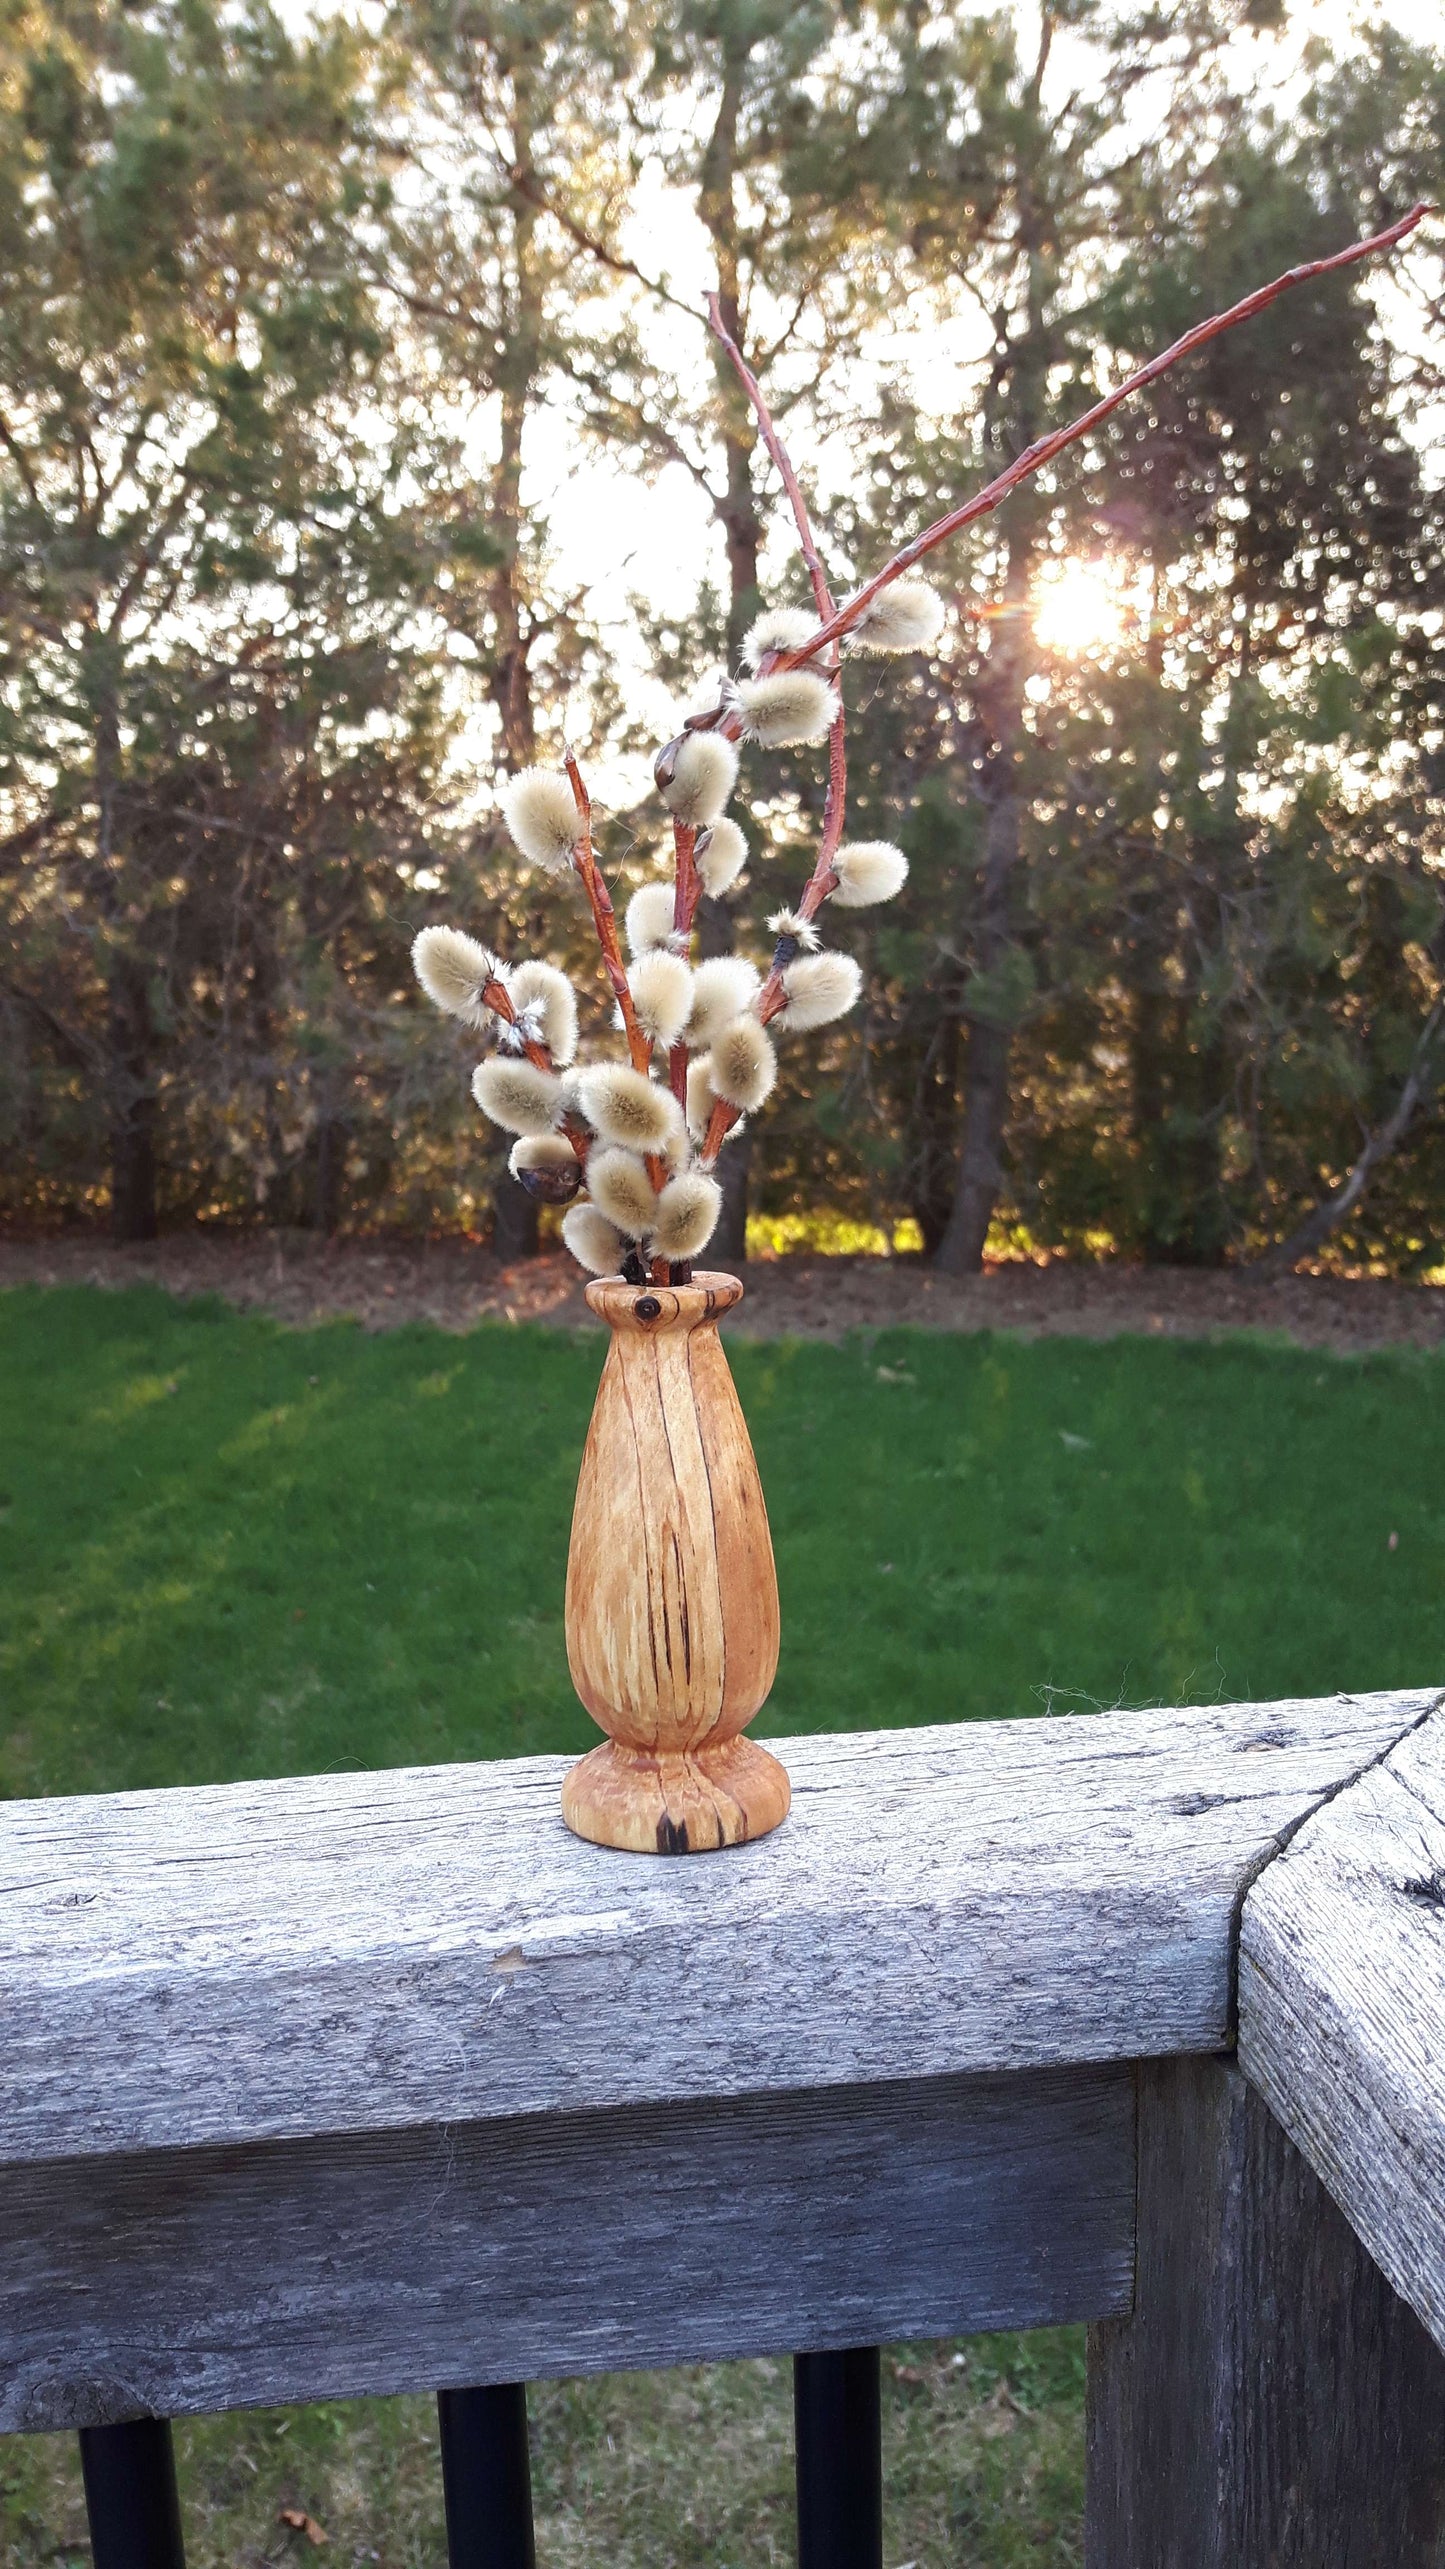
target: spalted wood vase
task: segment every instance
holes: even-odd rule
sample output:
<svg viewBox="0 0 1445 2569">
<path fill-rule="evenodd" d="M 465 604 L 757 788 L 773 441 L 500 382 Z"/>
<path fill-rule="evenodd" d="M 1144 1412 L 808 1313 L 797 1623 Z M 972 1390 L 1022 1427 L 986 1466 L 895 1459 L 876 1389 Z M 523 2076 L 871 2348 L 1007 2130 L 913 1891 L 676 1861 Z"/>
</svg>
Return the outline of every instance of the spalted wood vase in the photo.
<svg viewBox="0 0 1445 2569">
<path fill-rule="evenodd" d="M 743 1286 L 729 1275 L 699 1274 L 688 1286 L 634 1286 L 609 1278 L 588 1285 L 587 1302 L 610 1326 L 611 1340 L 581 1465 L 571 1535 L 566 1596 L 568 1662 L 578 1695 L 609 1739 L 572 1768 L 563 1785 L 563 1817 L 577 1834 L 596 1843 L 641 1852 L 688 1854 L 739 1844 L 774 1829 L 790 1808 L 789 1778 L 777 1760 L 741 1734 L 767 1698 L 779 1658 L 779 1608 L 771 1539 L 755 1458 L 715 1323 L 742 1298 Z"/>
</svg>

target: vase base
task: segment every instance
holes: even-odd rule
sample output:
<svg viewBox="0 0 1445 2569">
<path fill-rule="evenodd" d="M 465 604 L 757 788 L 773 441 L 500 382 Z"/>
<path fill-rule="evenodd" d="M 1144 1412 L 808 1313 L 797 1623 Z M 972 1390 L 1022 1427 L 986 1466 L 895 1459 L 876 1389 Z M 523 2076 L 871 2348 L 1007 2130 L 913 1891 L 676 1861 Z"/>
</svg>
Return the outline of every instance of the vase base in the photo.
<svg viewBox="0 0 1445 2569">
<path fill-rule="evenodd" d="M 711 1851 L 756 1839 L 776 1828 L 790 1810 L 790 1779 L 780 1762 L 753 1741 L 741 1737 L 692 1753 L 654 1753 L 629 1749 L 609 1739 L 571 1768 L 561 1788 L 563 1817 L 575 1834 L 596 1844 L 645 1854 L 682 1855 Z"/>
</svg>

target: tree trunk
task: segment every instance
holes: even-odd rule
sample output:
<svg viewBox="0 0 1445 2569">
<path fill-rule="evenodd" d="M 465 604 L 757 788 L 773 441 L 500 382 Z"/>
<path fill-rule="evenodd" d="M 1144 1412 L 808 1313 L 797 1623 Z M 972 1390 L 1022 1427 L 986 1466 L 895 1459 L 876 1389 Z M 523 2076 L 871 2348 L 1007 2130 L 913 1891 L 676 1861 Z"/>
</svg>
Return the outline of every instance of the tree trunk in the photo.
<svg viewBox="0 0 1445 2569">
<path fill-rule="evenodd" d="M 1228 1229 L 1222 1186 L 1220 1108 L 1227 1068 L 1220 1036 L 1213 1029 L 1197 1042 L 1190 1026 L 1199 999 L 1180 999 L 1153 981 L 1136 989 L 1131 1040 L 1133 1138 L 1142 1173 L 1139 1203 L 1140 1245 L 1148 1265 L 1215 1267 L 1223 1265 Z"/>
<path fill-rule="evenodd" d="M 324 1112 L 315 1128 L 311 1170 L 310 1229 L 320 1237 L 331 1238 L 339 1227 L 342 1207 L 347 1137 L 347 1128 L 340 1118 Z"/>
<path fill-rule="evenodd" d="M 976 978 L 989 987 L 971 1013 L 966 985 L 961 1009 L 969 1025 L 964 1130 L 952 1205 L 935 1260 L 941 1272 L 960 1276 L 978 1271 L 1003 1180 L 1002 1148 L 1009 1096 L 1009 1071 L 1013 1030 L 998 979 L 1011 945 L 1012 882 L 1021 850 L 1022 793 L 1018 774 L 1026 683 L 1032 656 L 1029 614 L 1035 537 L 1030 523 L 1015 527 L 1009 538 L 1004 614 L 996 628 L 987 681 L 979 689 L 979 709 L 995 742 L 982 789 L 988 813 L 973 954 Z"/>
<path fill-rule="evenodd" d="M 980 1271 L 987 1237 L 1003 1179 L 1001 1148 L 1007 1106 L 1011 1029 L 975 1020 L 970 1028 L 963 1142 L 953 1202 L 934 1260 L 942 1273 L 960 1276 Z"/>
<path fill-rule="evenodd" d="M 540 1246 L 538 1206 L 503 1163 L 493 1190 L 491 1248 L 503 1265 L 538 1256 Z"/>
<path fill-rule="evenodd" d="M 957 1091 L 961 1049 L 961 1020 L 951 997 L 933 1035 L 920 1071 L 911 1119 L 910 1206 L 921 1231 L 924 1257 L 934 1259 L 946 1231 L 953 1202 L 957 1161 Z"/>
<path fill-rule="evenodd" d="M 105 1100 L 109 1119 L 111 1237 L 120 1245 L 149 1241 L 157 1237 L 156 1096 L 153 1056 L 155 1038 L 148 974 L 142 957 L 123 951 L 114 927 L 121 908 L 116 878 L 121 859 L 118 817 L 121 776 L 121 737 L 114 664 L 97 648 L 93 675 L 97 704 L 94 769 L 97 806 L 98 907 L 110 926 L 113 939 L 106 973 L 108 1065 Z"/>
<path fill-rule="evenodd" d="M 154 1034 L 147 979 L 143 965 L 133 957 L 116 957 L 111 966 L 108 991 L 108 1026 L 110 1057 L 110 1185 L 112 1238 L 121 1245 L 154 1240 L 157 1236 L 156 1094 L 152 1056 Z"/>
<path fill-rule="evenodd" d="M 491 482 L 490 525 L 505 551 L 489 585 L 494 633 L 486 680 L 498 713 L 507 765 L 514 771 L 532 763 L 537 752 L 529 654 L 531 637 L 525 613 L 520 563 L 522 446 L 540 365 L 542 295 L 533 247 L 537 218 L 531 199 L 517 191 L 511 208 L 513 261 L 510 324 L 495 371 L 500 407 L 500 444 Z M 524 62 L 520 58 L 511 64 L 514 104 L 511 143 L 514 166 L 531 184 L 532 83 Z"/>
<path fill-rule="evenodd" d="M 1027 683 L 1036 661 L 1031 618 L 1034 566 L 1048 504 L 1030 482 L 1010 501 L 1002 608 L 976 695 L 978 721 L 993 744 L 980 790 L 987 814 L 982 872 L 972 940 L 972 977 L 963 990 L 962 1013 L 969 1026 L 964 1127 L 952 1207 L 935 1259 L 942 1272 L 960 1276 L 978 1271 L 1002 1184 L 1011 1052 L 1019 1001 L 1006 976 L 1012 952 L 1013 881 L 1022 853 L 1023 792 L 1021 770 Z M 1002 399 L 992 430 L 1007 454 L 1017 457 L 1035 441 L 1045 424 L 1050 368 L 1063 351 L 1052 311 L 1058 282 L 1053 213 L 1038 183 L 1055 147 L 1043 93 L 1058 17 L 1051 4 L 1039 9 L 1033 69 L 1022 100 L 1023 117 L 1018 137 L 1013 249 L 1019 262 L 1023 307 L 1011 323 L 1006 295 L 998 317 L 993 384 Z"/>
</svg>

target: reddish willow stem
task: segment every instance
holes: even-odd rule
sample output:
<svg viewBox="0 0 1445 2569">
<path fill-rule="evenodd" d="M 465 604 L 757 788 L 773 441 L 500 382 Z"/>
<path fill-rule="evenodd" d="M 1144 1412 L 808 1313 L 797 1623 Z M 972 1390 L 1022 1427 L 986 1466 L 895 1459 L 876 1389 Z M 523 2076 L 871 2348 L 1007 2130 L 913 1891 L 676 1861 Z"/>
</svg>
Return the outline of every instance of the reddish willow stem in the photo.
<svg viewBox="0 0 1445 2569">
<path fill-rule="evenodd" d="M 597 864 L 593 847 L 591 803 L 575 757 L 569 750 L 563 760 L 583 828 L 572 861 L 589 899 L 607 977 L 617 1001 L 627 1039 L 632 1067 L 645 1077 L 649 1075 L 653 1045 L 640 1027 L 622 958 L 613 903 Z M 642 1155 L 655 1193 L 660 1193 L 667 1180 L 667 1165 L 660 1155 L 649 1153 Z M 654 1262 L 654 1280 L 666 1281 L 666 1261 Z M 576 1145 L 569 1120 L 566 1129 Z"/>
<path fill-rule="evenodd" d="M 788 496 L 819 616 L 826 622 L 836 611 L 801 485 L 760 385 L 723 321 L 719 296 L 715 292 L 708 297 L 709 324 L 735 370 L 757 417 L 761 434 Z M 842 838 L 847 795 L 846 716 L 839 679 L 841 655 L 836 642 L 829 649 L 827 666 L 839 686 L 838 711 L 829 732 L 829 775 L 818 858 L 800 901 L 801 917 L 810 921 L 838 881 L 832 863 Z M 780 937 L 769 974 L 756 1003 L 761 1022 L 766 1024 L 784 1008 L 782 975 L 796 948 L 796 940 Z M 718 1100 L 711 1111 L 701 1156 L 710 1165 L 738 1117 L 738 1110 Z M 789 665 L 778 655 L 769 654 L 762 665 L 764 669 Z"/>
<path fill-rule="evenodd" d="M 517 1013 L 511 995 L 502 983 L 489 978 L 483 985 L 481 995 L 484 1003 L 500 1021 L 514 1027 L 517 1023 Z M 571 1144 L 579 1164 L 585 1168 L 591 1137 L 587 1127 L 575 1116 L 563 1115 L 561 1128 Z M 550 1073 L 554 1067 L 552 1053 L 547 1044 L 527 1037 L 523 1042 L 523 1054 L 534 1065 Z"/>
<path fill-rule="evenodd" d="M 488 979 L 482 984 L 481 1001 L 501 1022 L 513 1026 L 517 1025 L 517 1013 L 509 991 L 496 979 Z M 523 1048 L 526 1058 L 536 1066 L 550 1072 L 553 1067 L 551 1051 L 547 1045 L 536 1039 L 524 1039 Z"/>
<path fill-rule="evenodd" d="M 724 322 L 717 292 L 708 297 L 709 325 L 734 368 L 754 410 L 763 440 L 782 480 L 791 508 L 819 616 L 826 624 L 836 610 L 816 544 L 807 505 L 798 477 L 761 387 Z M 829 776 L 819 857 L 803 897 L 803 915 L 810 919 L 833 886 L 832 860 L 841 841 L 846 805 L 846 719 L 840 688 L 839 709 L 829 735 Z M 841 657 L 835 643 L 830 651 L 828 667 L 836 679 Z M 790 666 L 785 656 L 769 655 L 768 667 Z"/>
<path fill-rule="evenodd" d="M 650 1067 L 651 1044 L 640 1028 L 621 953 L 614 908 L 593 850 L 591 804 L 574 755 L 568 750 L 563 760 L 584 831 L 573 853 L 573 865 L 586 890 L 599 942 L 604 969 L 621 1014 L 632 1066 L 646 1075 Z"/>
<path fill-rule="evenodd" d="M 674 819 L 674 895 L 673 932 L 675 937 L 690 938 L 702 886 L 695 859 L 696 841 L 699 833 L 695 826 Z M 685 1114 L 690 1047 L 680 1038 L 670 1045 L 668 1053 L 668 1075 L 671 1091 Z"/>
<path fill-rule="evenodd" d="M 1109 417 L 1121 404 L 1195 350 L 1261 312 L 1290 289 L 1396 247 L 1435 207 L 1422 200 L 1394 224 L 1327 257 L 1294 267 L 1225 310 L 1196 325 L 1075 420 L 1032 444 L 979 493 L 927 527 L 836 609 L 804 645 L 780 654 L 775 665 L 785 669 L 805 664 L 848 632 L 880 591 L 965 526 L 996 508 L 1013 488 Z"/>
<path fill-rule="evenodd" d="M 695 826 L 674 819 L 674 895 L 673 932 L 675 937 L 690 938 L 702 887 L 695 854 L 698 831 Z M 670 1046 L 668 1056 L 669 1085 L 676 1100 L 685 1113 L 690 1049 L 684 1040 L 679 1039 Z"/>
<path fill-rule="evenodd" d="M 699 834 L 696 826 L 673 819 L 675 882 L 673 934 L 687 935 L 691 931 L 702 887 L 695 859 L 696 840 Z"/>
</svg>

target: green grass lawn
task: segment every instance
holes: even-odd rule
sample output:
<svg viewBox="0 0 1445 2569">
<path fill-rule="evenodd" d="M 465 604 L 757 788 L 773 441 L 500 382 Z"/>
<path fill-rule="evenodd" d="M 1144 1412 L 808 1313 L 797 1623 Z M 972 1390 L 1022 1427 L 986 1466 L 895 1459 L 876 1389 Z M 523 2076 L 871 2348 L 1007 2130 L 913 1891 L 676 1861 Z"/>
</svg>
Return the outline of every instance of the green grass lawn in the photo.
<svg viewBox="0 0 1445 2569">
<path fill-rule="evenodd" d="M 210 1303 L 79 1289 L 0 1294 L 0 1791 L 34 1794 L 584 1747 L 594 1735 L 569 1691 L 560 1615 L 571 1491 L 602 1350 L 599 1337 L 493 1324 L 456 1338 L 419 1325 L 372 1337 L 347 1324 L 299 1332 Z M 1431 1682 L 1445 1665 L 1445 1358 L 1402 1351 L 1342 1361 L 1262 1342 L 1019 1340 L 898 1333 L 826 1344 L 736 1344 L 733 1359 L 769 1496 L 783 1599 L 784 1657 L 761 1731 L 778 1732 Z"/>
<path fill-rule="evenodd" d="M 419 1326 L 372 1338 L 345 1324 L 298 1333 L 210 1304 L 81 1289 L 0 1294 L 0 1791 L 55 1792 L 577 1747 L 595 1736 L 569 1694 L 560 1618 L 572 1488 L 602 1340 L 490 1324 L 461 1339 Z M 823 1345 L 735 1345 L 734 1364 L 768 1489 L 783 1597 L 785 1652 L 761 1730 L 777 1732 L 1436 1682 L 1445 1668 L 1445 1357 L 1401 1353 L 1332 1360 L 1274 1344 L 952 1338 L 900 1332 Z M 735 2569 L 789 2558 L 787 2367 L 749 2365 L 540 2388 L 535 2396 L 540 2560 L 554 2569 Z M 931 2569 L 1061 2569 L 1080 2560 L 1081 2356 L 1077 2331 L 892 2352 L 886 2365 L 890 2561 Z M 299 2505 L 328 2530 L 332 2557 L 407 2569 L 443 2559 L 433 2410 L 413 2399 L 195 2422 L 179 2435 L 192 2569 L 313 2556 L 276 2511 Z M 0 2569 L 83 2558 L 83 2513 L 69 2439 L 0 2444 Z"/>
</svg>

